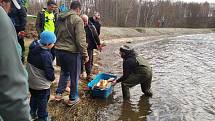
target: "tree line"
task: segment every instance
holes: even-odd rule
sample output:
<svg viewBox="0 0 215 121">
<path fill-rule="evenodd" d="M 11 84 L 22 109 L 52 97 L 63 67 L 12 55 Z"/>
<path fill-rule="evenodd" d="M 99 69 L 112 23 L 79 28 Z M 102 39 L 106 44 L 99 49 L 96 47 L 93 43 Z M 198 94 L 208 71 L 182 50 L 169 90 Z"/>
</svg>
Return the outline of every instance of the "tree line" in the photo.
<svg viewBox="0 0 215 121">
<path fill-rule="evenodd" d="M 101 13 L 102 20 L 102 24 L 105 26 L 133 27 L 188 27 L 192 28 L 207 27 L 215 27 L 215 8 L 212 7 L 213 6 L 215 7 L 215 5 L 211 4 L 207 2 L 201 3 L 187 3 L 178 1 L 173 3 L 171 0 L 153 0 L 155 1 L 147 0 L 80 0 L 83 6 L 82 8 L 82 12 L 88 15 L 92 16 L 95 10 Z M 44 7 L 47 0 L 29 0 L 29 4 L 28 11 L 29 14 L 34 14 L 34 15 Z M 63 3 L 69 7 L 70 0 L 55 0 L 59 5 Z"/>
</svg>

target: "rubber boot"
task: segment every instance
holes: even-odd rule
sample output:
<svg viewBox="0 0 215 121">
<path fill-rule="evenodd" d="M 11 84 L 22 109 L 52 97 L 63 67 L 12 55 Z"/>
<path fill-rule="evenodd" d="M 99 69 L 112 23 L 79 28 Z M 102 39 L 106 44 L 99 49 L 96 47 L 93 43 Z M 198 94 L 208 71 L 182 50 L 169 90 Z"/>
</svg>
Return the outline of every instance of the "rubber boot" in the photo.
<svg viewBox="0 0 215 121">
<path fill-rule="evenodd" d="M 149 90 L 149 86 L 145 84 L 141 84 L 141 89 L 145 96 L 148 97 L 152 97 L 153 94 L 152 93 L 150 88 Z"/>
<path fill-rule="evenodd" d="M 122 82 L 121 85 L 122 89 L 123 99 L 128 100 L 126 99 L 130 99 L 130 94 L 129 87 L 125 86 Z"/>
</svg>

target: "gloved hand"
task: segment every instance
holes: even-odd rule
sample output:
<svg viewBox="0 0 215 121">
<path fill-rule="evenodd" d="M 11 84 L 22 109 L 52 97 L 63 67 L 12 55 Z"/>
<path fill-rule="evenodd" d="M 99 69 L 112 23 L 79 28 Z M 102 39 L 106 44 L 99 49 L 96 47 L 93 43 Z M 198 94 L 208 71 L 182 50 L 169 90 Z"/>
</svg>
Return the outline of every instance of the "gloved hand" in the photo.
<svg viewBox="0 0 215 121">
<path fill-rule="evenodd" d="M 111 85 L 112 83 L 112 86 L 115 86 L 117 84 L 117 80 L 113 80 L 115 81 L 112 81 Z"/>
</svg>

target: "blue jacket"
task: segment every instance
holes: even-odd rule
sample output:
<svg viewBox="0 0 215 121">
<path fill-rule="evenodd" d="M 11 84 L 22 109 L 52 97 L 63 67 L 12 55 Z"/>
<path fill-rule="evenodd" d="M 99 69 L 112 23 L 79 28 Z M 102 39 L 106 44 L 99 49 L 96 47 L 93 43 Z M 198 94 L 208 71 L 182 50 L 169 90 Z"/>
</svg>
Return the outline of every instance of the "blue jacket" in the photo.
<svg viewBox="0 0 215 121">
<path fill-rule="evenodd" d="M 41 47 L 39 42 L 35 40 L 35 41 L 32 42 L 29 47 L 29 51 L 27 61 L 34 66 L 39 69 L 44 70 L 45 74 L 45 77 L 50 81 L 54 81 L 55 78 L 54 73 L 54 69 L 52 63 L 53 59 L 53 55 L 51 54 L 51 50 L 47 49 L 45 49 Z"/>
</svg>

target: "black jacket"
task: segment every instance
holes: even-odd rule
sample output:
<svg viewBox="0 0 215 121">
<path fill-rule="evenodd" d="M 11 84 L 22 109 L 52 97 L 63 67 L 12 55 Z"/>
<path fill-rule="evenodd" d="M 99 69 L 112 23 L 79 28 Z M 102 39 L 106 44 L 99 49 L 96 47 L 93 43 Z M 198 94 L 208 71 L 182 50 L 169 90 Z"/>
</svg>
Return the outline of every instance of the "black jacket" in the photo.
<svg viewBox="0 0 215 121">
<path fill-rule="evenodd" d="M 17 33 L 21 31 L 24 31 L 26 26 L 27 20 L 27 16 L 26 9 L 22 6 L 21 5 L 21 9 L 18 9 L 14 6 L 12 6 L 12 9 L 10 13 L 8 14 L 12 21 L 15 27 Z"/>
<path fill-rule="evenodd" d="M 97 31 L 98 35 L 100 35 L 100 31 L 101 25 L 99 22 L 95 21 L 94 21 L 93 17 L 89 17 L 89 21 L 94 25 Z"/>
<path fill-rule="evenodd" d="M 97 49 L 97 45 L 100 45 L 100 40 L 98 34 L 94 25 L 93 25 L 90 21 L 88 25 L 84 27 L 86 34 L 86 41 L 88 44 L 88 49 Z"/>
<path fill-rule="evenodd" d="M 119 82 L 126 80 L 130 74 L 145 74 L 150 75 L 152 72 L 152 70 L 149 64 L 146 60 L 146 59 L 141 56 L 137 56 L 135 53 L 131 53 L 133 54 L 127 55 L 124 57 L 123 58 L 123 73 L 122 77 L 121 77 L 116 81 Z"/>
</svg>

